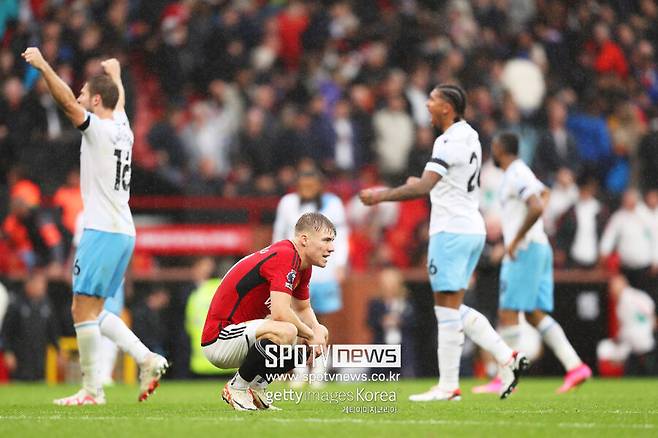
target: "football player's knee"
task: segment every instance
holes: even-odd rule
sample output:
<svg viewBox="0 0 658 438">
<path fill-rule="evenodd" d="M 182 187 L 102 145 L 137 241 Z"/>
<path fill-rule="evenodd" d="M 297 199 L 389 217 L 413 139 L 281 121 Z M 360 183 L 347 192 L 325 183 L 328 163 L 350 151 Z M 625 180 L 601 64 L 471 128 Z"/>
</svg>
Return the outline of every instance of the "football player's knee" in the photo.
<svg viewBox="0 0 658 438">
<path fill-rule="evenodd" d="M 290 323 L 282 324 L 279 336 L 283 344 L 291 345 L 294 344 L 298 333 L 296 326 Z"/>
<path fill-rule="evenodd" d="M 77 305 L 76 306 L 76 301 L 74 300 L 71 306 L 71 312 L 72 318 L 74 323 L 78 323 L 83 321 L 83 314 L 81 308 L 81 306 Z"/>
<path fill-rule="evenodd" d="M 546 315 L 545 313 L 539 310 L 535 310 L 532 312 L 530 312 L 526 314 L 526 318 L 530 324 L 534 326 L 538 326 L 541 321 Z"/>
</svg>

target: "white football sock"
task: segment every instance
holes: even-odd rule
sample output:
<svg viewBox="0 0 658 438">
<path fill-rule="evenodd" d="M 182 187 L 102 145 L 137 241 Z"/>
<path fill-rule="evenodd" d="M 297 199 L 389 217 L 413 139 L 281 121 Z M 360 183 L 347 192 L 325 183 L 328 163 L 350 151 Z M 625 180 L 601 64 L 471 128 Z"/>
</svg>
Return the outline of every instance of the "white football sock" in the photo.
<svg viewBox="0 0 658 438">
<path fill-rule="evenodd" d="M 439 388 L 444 391 L 451 392 L 459 388 L 459 376 L 461 355 L 464 342 L 464 332 L 458 309 L 439 306 L 435 306 L 434 308 L 438 323 L 438 362 L 440 375 L 439 380 Z"/>
<path fill-rule="evenodd" d="M 551 316 L 546 315 L 537 326 L 537 328 L 547 346 L 551 349 L 567 371 L 569 371 L 581 365 L 582 361 L 568 340 L 561 326 Z"/>
<path fill-rule="evenodd" d="M 506 344 L 513 350 L 517 351 L 520 342 L 521 332 L 521 326 L 517 324 L 515 325 L 499 327 L 498 331 L 500 335 Z"/>
<path fill-rule="evenodd" d="M 499 334 L 495 331 L 486 317 L 476 310 L 465 305 L 461 305 L 459 311 L 463 325 L 464 333 L 479 346 L 492 354 L 497 362 L 501 365 L 506 365 L 512 357 L 513 351 L 504 341 Z"/>
<path fill-rule="evenodd" d="M 141 366 L 147 357 L 150 351 L 118 316 L 103 309 L 98 319 L 101 333 L 117 344 L 121 349 L 131 355 L 140 366 Z"/>
<path fill-rule="evenodd" d="M 105 336 L 101 336 L 100 355 L 100 360 L 99 364 L 101 384 L 107 384 L 113 382 L 113 373 L 115 366 L 118 351 L 118 347 L 112 340 Z"/>
<path fill-rule="evenodd" d="M 94 396 L 98 396 L 102 390 L 100 383 L 100 371 L 99 367 L 101 336 L 98 321 L 93 320 L 91 321 L 85 321 L 74 325 L 76 333 L 82 376 L 82 386 L 88 393 Z"/>
<path fill-rule="evenodd" d="M 232 380 L 230 381 L 229 386 L 235 389 L 242 390 L 246 390 L 249 386 L 250 382 L 248 382 L 241 376 L 240 376 L 239 372 L 236 372 L 236 373 Z"/>
</svg>

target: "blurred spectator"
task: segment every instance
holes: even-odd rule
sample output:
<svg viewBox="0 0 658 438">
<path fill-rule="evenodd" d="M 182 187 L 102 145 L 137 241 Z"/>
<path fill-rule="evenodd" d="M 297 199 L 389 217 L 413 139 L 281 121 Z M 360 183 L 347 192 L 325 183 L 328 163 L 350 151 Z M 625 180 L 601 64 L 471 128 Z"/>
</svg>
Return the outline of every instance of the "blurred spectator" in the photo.
<svg viewBox="0 0 658 438">
<path fill-rule="evenodd" d="M 222 371 L 210 363 L 205 357 L 201 349 L 201 339 L 206 315 L 211 302 L 214 295 L 222 279 L 214 278 L 210 278 L 200 283 L 192 292 L 187 302 L 185 313 L 185 328 L 189 337 L 190 353 L 189 370 L 195 374 L 202 375 L 216 374 Z"/>
<path fill-rule="evenodd" d="M 650 123 L 650 130 L 641 141 L 638 147 L 639 178 L 641 187 L 645 190 L 658 189 L 658 111 L 654 111 Z"/>
<path fill-rule="evenodd" d="M 635 67 L 635 74 L 640 84 L 645 90 L 650 100 L 653 105 L 658 105 L 658 68 L 655 62 L 655 49 L 649 41 L 643 38 L 634 48 L 635 50 L 633 54 Z M 646 3 L 653 3 L 651 2 L 643 2 Z"/>
<path fill-rule="evenodd" d="M 230 163 L 229 159 L 231 148 L 235 141 L 242 110 L 241 104 L 236 90 L 231 86 L 219 80 L 210 83 L 208 90 L 212 99 L 195 102 L 192 106 L 191 111 L 192 116 L 189 124 L 183 129 L 181 136 L 193 168 L 198 169 L 203 160 L 212 165 L 212 172 L 218 177 L 226 177 L 230 169 Z"/>
<path fill-rule="evenodd" d="M 415 138 L 415 142 L 412 149 L 410 149 L 407 159 L 407 170 L 404 174 L 420 177 L 422 174 L 427 163 L 431 158 L 434 141 L 434 132 L 432 128 L 428 126 L 417 128 Z"/>
<path fill-rule="evenodd" d="M 645 210 L 640 207 L 640 201 L 638 192 L 632 189 L 624 193 L 622 200 L 621 208 L 612 215 L 606 226 L 600 245 L 601 257 L 606 258 L 614 251 L 618 252 L 621 266 L 621 270 L 633 287 L 646 291 L 650 281 L 650 276 L 655 274 L 658 267 L 658 236 L 654 235 L 655 227 Z"/>
<path fill-rule="evenodd" d="M 288 70 L 295 70 L 299 67 L 302 50 L 301 38 L 302 34 L 307 28 L 309 24 L 309 18 L 307 14 L 307 6 L 302 2 L 298 0 L 292 0 L 278 16 L 278 26 L 281 45 L 280 50 L 280 56 L 282 57 L 284 64 Z"/>
<path fill-rule="evenodd" d="M 164 310 L 169 304 L 169 291 L 161 287 L 158 287 L 149 292 L 147 296 L 132 309 L 133 324 L 132 328 L 134 333 L 144 344 L 148 348 L 153 352 L 163 355 L 165 354 L 165 345 L 169 335 L 168 328 L 164 323 L 162 314 Z"/>
<path fill-rule="evenodd" d="M 644 375 L 653 373 L 655 369 L 655 344 L 654 331 L 656 326 L 655 303 L 649 295 L 641 290 L 631 287 L 623 276 L 617 275 L 610 280 L 609 291 L 615 305 L 615 315 L 619 324 L 619 329 L 615 339 L 605 339 L 599 342 L 597 353 L 600 364 L 605 370 L 606 362 L 614 362 L 625 363 L 625 375 Z"/>
<path fill-rule="evenodd" d="M 351 113 L 352 109 L 349 101 L 342 99 L 337 102 L 334 111 L 334 117 L 333 128 L 336 135 L 336 140 L 333 153 L 328 157 L 333 167 L 341 171 L 348 172 L 352 172 L 360 169 L 365 163 L 368 157 L 367 145 L 364 142 L 363 133 L 359 131 L 358 126 Z"/>
<path fill-rule="evenodd" d="M 201 257 L 192 265 L 192 283 L 187 286 L 185 291 L 172 297 L 172 308 L 185 308 L 184 313 L 177 314 L 171 326 L 175 339 L 171 346 L 176 346 L 176 351 L 171 351 L 175 366 L 174 370 L 177 377 L 187 377 L 190 371 L 196 374 L 215 374 L 220 371 L 217 367 L 213 366 L 205 357 L 201 349 L 201 338 L 207 312 L 215 292 L 221 281 L 215 275 L 216 265 L 213 259 L 209 257 Z M 176 302 L 183 305 L 176 307 Z M 187 338 L 182 341 L 181 336 Z"/>
<path fill-rule="evenodd" d="M 423 63 L 417 66 L 411 74 L 409 83 L 405 91 L 405 96 L 410 103 L 412 116 L 416 126 L 420 128 L 431 128 L 431 118 L 426 106 L 427 98 L 430 88 L 431 72 L 428 64 Z"/>
<path fill-rule="evenodd" d="M 335 156 L 336 134 L 331 118 L 327 114 L 327 108 L 325 99 L 320 95 L 315 95 L 309 104 L 308 111 L 310 115 L 309 138 L 310 143 L 307 146 L 307 156 L 322 164 L 333 160 Z"/>
<path fill-rule="evenodd" d="M 644 198 L 644 204 L 639 207 L 644 211 L 644 212 L 653 228 L 654 236 L 658 236 L 658 189 L 654 189 L 646 192 Z M 658 303 L 658 271 L 654 268 L 651 272 L 650 279 L 646 290 L 652 297 Z M 654 242 L 654 244 L 658 245 L 658 237 Z M 658 248 L 656 250 L 658 253 Z"/>
<path fill-rule="evenodd" d="M 386 107 L 376 112 L 373 119 L 376 136 L 376 151 L 378 167 L 384 177 L 391 183 L 396 183 L 407 168 L 407 158 L 414 141 L 414 133 L 413 120 L 405 111 L 405 101 L 400 95 L 387 98 Z"/>
<path fill-rule="evenodd" d="M 36 267 L 48 267 L 52 275 L 59 273 L 65 260 L 64 244 L 60 233 L 50 215 L 40 207 L 40 192 L 37 186 L 28 180 L 22 179 L 12 185 L 10 191 L 11 196 L 9 213 L 2 226 L 2 230 L 8 240 L 10 245 L 20 257 L 25 267 L 30 270 Z"/>
<path fill-rule="evenodd" d="M 593 31 L 593 39 L 587 43 L 586 48 L 594 56 L 594 69 L 601 74 L 611 74 L 615 75 L 620 79 L 624 79 L 628 76 L 629 70 L 628 63 L 623 52 L 617 43 L 612 40 L 609 26 L 602 21 L 595 24 Z"/>
<path fill-rule="evenodd" d="M 574 139 L 566 129 L 567 111 L 566 105 L 557 99 L 552 97 L 547 104 L 547 112 L 548 124 L 547 128 L 540 136 L 532 167 L 534 172 L 540 180 L 549 186 L 553 184 L 557 171 L 562 168 L 568 168 L 574 172 L 578 172 L 578 150 Z"/>
<path fill-rule="evenodd" d="M 606 209 L 596 198 L 598 187 L 596 179 L 590 176 L 579 177 L 578 186 L 578 198 L 572 206 L 559 218 L 555 235 L 555 264 L 560 267 L 579 268 L 594 268 L 599 260 L 599 239 L 603 232 L 606 216 Z"/>
<path fill-rule="evenodd" d="M 545 229 L 549 237 L 553 237 L 556 231 L 557 223 L 560 218 L 577 200 L 578 196 L 578 188 L 574 180 L 574 174 L 569 168 L 562 168 L 558 170 L 554 184 L 551 189 L 550 197 L 543 216 Z"/>
<path fill-rule="evenodd" d="M 82 213 L 83 207 L 82 198 L 80 190 L 80 176 L 78 167 L 70 170 L 67 176 L 66 184 L 58 189 L 55 193 L 53 199 L 53 206 L 60 209 L 62 224 L 67 232 L 69 233 L 66 240 L 70 242 L 76 232 L 76 224 L 78 219 L 78 215 Z"/>
<path fill-rule="evenodd" d="M 2 328 L 4 319 L 9 305 L 9 301 L 10 297 L 6 288 L 1 282 L 0 285 L 0 329 Z"/>
<path fill-rule="evenodd" d="M 617 177 L 618 181 L 616 186 L 611 186 L 611 191 L 621 194 L 628 184 L 636 186 L 639 182 L 638 146 L 642 138 L 646 134 L 647 126 L 643 119 L 644 115 L 638 107 L 628 100 L 623 100 L 614 105 L 614 111 L 609 118 L 608 122 L 611 131 L 613 144 L 613 150 L 616 159 L 611 173 L 615 173 L 615 167 L 619 168 L 623 168 L 624 174 Z M 621 187 L 621 183 L 625 183 L 624 188 Z M 616 173 L 620 173 L 619 169 Z"/>
<path fill-rule="evenodd" d="M 6 348 L 4 344 L 2 328 L 3 328 L 3 323 L 9 304 L 9 300 L 10 298 L 6 288 L 1 282 L 0 284 L 0 383 L 5 383 L 9 381 L 9 371 L 6 364 L 5 359 L 4 352 Z"/>
<path fill-rule="evenodd" d="M 158 173 L 167 181 L 175 187 L 182 188 L 188 165 L 188 157 L 182 140 L 180 134 L 185 122 L 185 108 L 174 104 L 168 106 L 162 118 L 152 125 L 150 130 L 147 135 L 147 139 L 152 149 L 156 152 L 158 167 Z"/>
<path fill-rule="evenodd" d="M 570 112 L 567 121 L 567 127 L 570 133 L 574 136 L 578 149 L 579 156 L 584 169 L 596 172 L 600 181 L 603 181 L 610 166 L 612 143 L 609 131 L 605 121 L 602 115 L 602 107 L 600 98 L 590 93 L 585 99 L 584 104 L 584 112 L 575 110 Z"/>
<path fill-rule="evenodd" d="M 402 351 L 402 367 L 401 372 L 403 376 L 413 376 L 415 363 L 413 359 L 414 341 L 411 331 L 414 319 L 411 306 L 406 301 L 406 290 L 401 272 L 392 268 L 382 270 L 379 274 L 379 284 L 380 296 L 370 300 L 368 304 L 367 323 L 372 333 L 372 343 L 378 344 L 401 345 Z"/>
<path fill-rule="evenodd" d="M 519 138 L 519 156 L 526 164 L 532 164 L 536 150 L 538 138 L 537 129 L 525 120 L 523 118 L 518 106 L 514 101 L 511 95 L 507 95 L 504 99 L 502 107 L 502 119 L 500 124 L 500 128 L 517 134 Z"/>
<path fill-rule="evenodd" d="M 261 108 L 253 107 L 247 111 L 245 119 L 245 126 L 239 137 L 238 144 L 239 144 L 238 153 L 240 160 L 248 164 L 252 168 L 255 175 L 261 175 L 274 169 L 274 157 L 276 154 L 274 133 L 266 127 L 266 114 Z"/>
<path fill-rule="evenodd" d="M 43 272 L 34 272 L 26 281 L 24 287 L 24 293 L 16 297 L 9 307 L 2 326 L 2 334 L 5 350 L 4 355 L 6 364 L 14 379 L 23 380 L 39 380 L 45 377 L 44 372 L 46 349 L 47 345 L 52 345 L 59 349 L 59 324 L 47 295 L 48 287 L 48 282 Z"/>
<path fill-rule="evenodd" d="M 0 101 L 0 150 L 3 156 L 3 161 L 7 160 L 6 167 L 0 170 L 7 172 L 12 164 L 23 164 L 28 170 L 33 162 L 35 151 L 40 145 L 33 142 L 32 138 L 38 127 L 35 123 L 36 103 L 26 92 L 22 83 L 18 77 L 13 76 L 5 80 L 2 88 L 3 92 Z"/>
</svg>

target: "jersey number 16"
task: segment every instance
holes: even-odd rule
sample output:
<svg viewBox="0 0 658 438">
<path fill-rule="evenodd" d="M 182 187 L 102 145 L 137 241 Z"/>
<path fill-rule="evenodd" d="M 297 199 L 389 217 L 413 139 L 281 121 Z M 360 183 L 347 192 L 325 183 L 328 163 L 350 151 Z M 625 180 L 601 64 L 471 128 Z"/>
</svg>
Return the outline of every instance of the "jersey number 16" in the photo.
<svg viewBox="0 0 658 438">
<path fill-rule="evenodd" d="M 122 159 L 123 151 L 119 149 L 115 149 L 113 154 L 117 157 L 114 190 L 118 191 L 122 189 L 126 191 L 129 190 L 130 184 L 131 170 L 130 151 L 125 151 L 126 158 L 125 163 Z"/>
</svg>

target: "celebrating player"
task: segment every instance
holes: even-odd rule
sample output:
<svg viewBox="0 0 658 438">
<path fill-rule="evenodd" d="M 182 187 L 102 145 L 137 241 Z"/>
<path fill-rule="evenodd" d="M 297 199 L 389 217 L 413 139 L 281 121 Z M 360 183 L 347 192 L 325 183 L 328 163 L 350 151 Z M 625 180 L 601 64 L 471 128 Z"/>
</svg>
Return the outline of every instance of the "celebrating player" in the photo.
<svg viewBox="0 0 658 438">
<path fill-rule="evenodd" d="M 240 367 L 234 377 L 224 387 L 222 397 L 233 408 L 241 411 L 274 408 L 267 399 L 265 391 L 273 376 L 290 371 L 295 365 L 294 358 L 285 360 L 274 368 L 268 366 L 268 357 L 286 357 L 283 350 L 292 348 L 299 336 L 304 344 L 314 347 L 313 354 L 318 356 L 325 347 L 328 337 L 328 330 L 317 321 L 316 315 L 310 305 L 309 284 L 313 266 L 326 267 L 328 258 L 334 250 L 335 228 L 332 222 L 320 213 L 306 213 L 300 217 L 295 226 L 294 239 L 279 241 L 242 259 L 229 270 L 215 293 L 208 312 L 202 336 L 202 348 L 207 359 L 216 366 L 223 369 Z"/>
<path fill-rule="evenodd" d="M 590 378 L 592 374 L 591 370 L 579 357 L 567 339 L 561 326 L 548 314 L 553 310 L 553 255 L 541 218 L 549 192 L 522 160 L 518 158 L 518 137 L 512 133 L 502 133 L 495 138 L 492 144 L 492 155 L 495 164 L 505 171 L 498 195 L 503 207 L 503 237 L 506 247 L 506 255 L 501 268 L 500 285 L 499 324 L 502 337 L 513 349 L 518 343 L 521 332 L 519 321 L 519 312 L 526 312 L 526 318 L 540 333 L 543 340 L 555 354 L 567 371 L 563 385 L 557 389 L 559 393 L 566 392 Z M 478 393 L 497 392 L 501 385 L 499 377 L 491 382 L 473 390 Z"/>
<path fill-rule="evenodd" d="M 74 125 L 83 132 L 80 152 L 81 172 L 81 189 L 84 207 L 84 231 L 75 258 L 73 272 L 73 294 L 72 313 L 77 340 L 83 377 L 82 389 L 72 396 L 55 400 L 54 404 L 70 406 L 75 405 L 102 404 L 106 402 L 100 379 L 99 354 L 102 333 L 134 357 L 140 367 L 140 401 L 145 400 L 156 388 L 168 365 L 166 358 L 149 351 L 119 317 L 102 309 L 105 299 L 113 296 L 122 283 L 134 247 L 135 229 L 128 203 L 129 196 L 132 147 L 134 138 L 124 109 L 125 95 L 120 76 L 120 64 L 115 58 L 102 62 L 105 73 L 89 79 L 85 84 L 77 100 L 69 87 L 44 59 L 38 48 L 30 47 L 21 55 L 28 63 L 41 72 L 54 99 Z"/>
<path fill-rule="evenodd" d="M 435 140 L 431 161 L 426 166 L 421 178 L 410 177 L 404 185 L 391 189 L 363 189 L 359 195 L 364 204 L 371 205 L 387 201 L 398 201 L 424 197 L 430 194 L 431 202 L 430 239 L 428 253 L 429 276 L 435 300 L 434 308 L 438 323 L 438 359 L 440 375 L 439 383 L 427 392 L 410 396 L 411 401 L 461 400 L 461 393 L 459 387 L 459 367 L 465 333 L 477 344 L 490 352 L 501 366 L 503 381 L 499 396 L 504 399 L 511 393 L 518 382 L 519 374 L 530 365 L 524 354 L 516 352 L 509 348 L 482 314 L 471 308 L 462 304 L 465 290 L 482 251 L 485 239 L 484 221 L 478 209 L 479 195 L 479 175 L 481 167 L 481 147 L 477 133 L 463 118 L 466 106 L 466 95 L 460 87 L 453 85 L 439 85 L 430 94 L 427 104 L 433 124 L 444 133 Z"/>
</svg>

